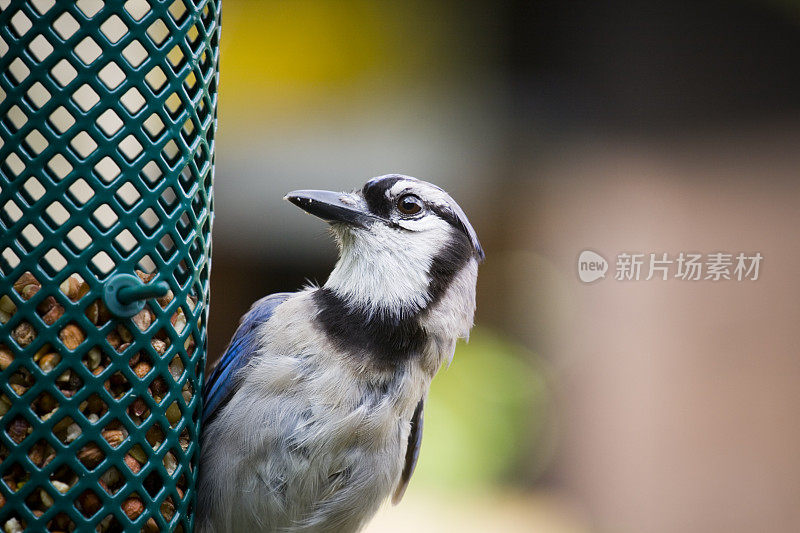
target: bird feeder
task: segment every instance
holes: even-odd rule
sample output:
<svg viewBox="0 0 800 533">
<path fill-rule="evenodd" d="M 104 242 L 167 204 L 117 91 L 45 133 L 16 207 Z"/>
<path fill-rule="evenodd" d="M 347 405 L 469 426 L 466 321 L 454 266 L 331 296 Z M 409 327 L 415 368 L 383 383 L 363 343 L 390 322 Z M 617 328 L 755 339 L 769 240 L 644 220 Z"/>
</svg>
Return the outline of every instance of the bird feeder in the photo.
<svg viewBox="0 0 800 533">
<path fill-rule="evenodd" d="M 199 449 L 201 383 L 205 360 L 209 281 L 213 162 L 218 78 L 219 0 L 152 0 L 104 1 L 0 0 L 0 461 L 0 526 L 6 531 L 191 531 Z"/>
</svg>

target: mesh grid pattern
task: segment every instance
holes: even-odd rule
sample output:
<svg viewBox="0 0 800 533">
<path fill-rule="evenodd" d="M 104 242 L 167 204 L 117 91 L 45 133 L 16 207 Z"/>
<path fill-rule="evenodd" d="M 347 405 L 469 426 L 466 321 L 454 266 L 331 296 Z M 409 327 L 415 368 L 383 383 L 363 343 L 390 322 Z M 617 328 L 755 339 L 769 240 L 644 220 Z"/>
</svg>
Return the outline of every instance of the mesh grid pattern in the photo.
<svg viewBox="0 0 800 533">
<path fill-rule="evenodd" d="M 14 523 L 34 531 L 68 531 L 77 529 L 191 531 L 199 432 L 200 386 L 205 359 L 214 142 L 218 75 L 219 0 L 152 0 L 104 1 L 0 0 L 0 340 L 0 477 L 0 524 Z M 148 302 L 145 315 L 123 320 L 107 316 L 100 301 L 103 285 L 112 274 L 138 271 L 145 271 L 144 281 L 168 281 L 172 297 Z"/>
</svg>

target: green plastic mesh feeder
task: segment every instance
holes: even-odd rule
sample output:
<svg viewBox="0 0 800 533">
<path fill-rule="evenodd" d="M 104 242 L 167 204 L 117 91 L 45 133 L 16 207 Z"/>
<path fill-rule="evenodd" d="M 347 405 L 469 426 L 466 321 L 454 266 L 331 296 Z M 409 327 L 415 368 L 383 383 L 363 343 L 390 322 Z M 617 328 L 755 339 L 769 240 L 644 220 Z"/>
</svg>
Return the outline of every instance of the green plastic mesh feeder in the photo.
<svg viewBox="0 0 800 533">
<path fill-rule="evenodd" d="M 200 387 L 205 360 L 214 141 L 218 78 L 219 0 L 146 0 L 108 1 L 0 0 L 0 411 L 0 526 L 6 531 L 191 531 L 199 439 Z"/>
</svg>

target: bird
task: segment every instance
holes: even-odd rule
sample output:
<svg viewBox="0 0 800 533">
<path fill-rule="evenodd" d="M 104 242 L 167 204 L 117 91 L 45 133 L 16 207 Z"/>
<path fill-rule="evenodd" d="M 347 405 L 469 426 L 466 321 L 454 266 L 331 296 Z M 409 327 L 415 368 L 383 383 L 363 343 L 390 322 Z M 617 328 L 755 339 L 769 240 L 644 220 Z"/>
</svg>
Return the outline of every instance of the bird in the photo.
<svg viewBox="0 0 800 533">
<path fill-rule="evenodd" d="M 327 222 L 338 246 L 338 259 L 324 284 L 307 286 L 298 292 L 273 294 L 258 300 L 246 314 L 204 386 L 196 526 L 200 533 L 266 532 L 297 533 L 305 532 L 346 533 L 360 531 L 388 498 L 398 504 L 408 485 L 420 453 L 424 410 L 432 378 L 443 365 L 451 363 L 458 338 L 468 339 L 474 321 L 478 267 L 485 255 L 475 231 L 460 206 L 440 187 L 410 176 L 391 174 L 370 179 L 362 188 L 349 192 L 301 190 L 288 193 L 284 199 Z"/>
</svg>

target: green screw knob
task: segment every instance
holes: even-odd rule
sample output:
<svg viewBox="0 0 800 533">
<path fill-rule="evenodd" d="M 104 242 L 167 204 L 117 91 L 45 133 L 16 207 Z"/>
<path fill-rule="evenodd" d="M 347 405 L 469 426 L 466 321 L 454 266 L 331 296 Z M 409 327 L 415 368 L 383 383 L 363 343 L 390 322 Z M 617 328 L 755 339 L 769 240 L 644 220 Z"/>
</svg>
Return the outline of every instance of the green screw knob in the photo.
<svg viewBox="0 0 800 533">
<path fill-rule="evenodd" d="M 166 295 L 170 285 L 165 281 L 160 281 L 144 285 L 136 275 L 130 274 L 116 274 L 107 281 L 103 289 L 103 300 L 110 312 L 117 317 L 126 318 L 134 316 L 144 308 L 145 300 Z"/>
</svg>

